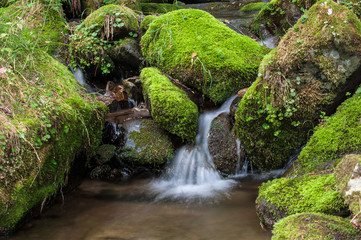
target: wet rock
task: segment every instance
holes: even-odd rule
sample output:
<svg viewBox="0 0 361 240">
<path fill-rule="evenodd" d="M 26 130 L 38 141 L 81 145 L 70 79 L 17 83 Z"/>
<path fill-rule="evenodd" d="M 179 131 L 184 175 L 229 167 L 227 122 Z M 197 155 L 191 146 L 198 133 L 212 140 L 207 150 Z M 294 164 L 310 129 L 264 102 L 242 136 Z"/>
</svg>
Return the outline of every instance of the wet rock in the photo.
<svg viewBox="0 0 361 240">
<path fill-rule="evenodd" d="M 272 240 L 295 239 L 328 239 L 351 240 L 355 240 L 360 239 L 360 233 L 350 224 L 349 219 L 343 219 L 345 218 L 315 213 L 302 213 L 298 214 L 295 214 L 285 218 L 277 222 L 272 232 L 273 233 Z"/>
<path fill-rule="evenodd" d="M 110 144 L 120 147 L 118 146 L 123 146 L 125 143 L 125 138 L 124 140 L 125 134 L 125 130 L 119 125 L 115 123 L 111 122 L 106 122 L 103 130 L 102 141 L 103 144 Z"/>
<path fill-rule="evenodd" d="M 209 151 L 212 157 L 217 170 L 224 175 L 230 175 L 235 174 L 237 166 L 238 158 L 237 150 L 236 137 L 232 133 L 232 120 L 230 115 L 224 113 L 215 118 L 212 122 L 210 131 L 208 137 L 208 143 Z"/>
<path fill-rule="evenodd" d="M 128 101 L 128 95 L 124 86 L 119 84 L 117 84 L 111 81 L 108 81 L 106 87 L 106 96 L 109 96 L 110 101 L 115 100 L 119 102 L 122 101 Z"/>
<path fill-rule="evenodd" d="M 122 83 L 125 88 L 126 91 L 129 97 L 129 98 L 133 99 L 136 103 L 141 103 L 139 102 L 144 101 L 143 98 L 142 92 L 135 83 L 128 80 L 123 80 Z"/>
<path fill-rule="evenodd" d="M 116 150 L 116 146 L 108 144 L 104 144 L 98 147 L 95 158 L 95 160 L 98 165 L 102 165 L 106 163 L 110 162 L 114 155 Z"/>
<path fill-rule="evenodd" d="M 104 164 L 106 165 L 103 165 L 96 167 L 91 171 L 89 175 L 91 179 L 107 179 L 112 169 L 108 164 Z"/>
<path fill-rule="evenodd" d="M 361 218 L 360 214 L 361 208 L 360 204 L 361 200 L 361 155 L 352 154 L 350 155 L 346 155 L 337 166 L 335 170 L 335 177 L 337 188 L 341 195 L 345 199 L 345 203 L 347 203 L 353 215 L 352 221 L 351 222 L 357 229 L 361 229 Z"/>
<path fill-rule="evenodd" d="M 137 107 L 129 109 L 123 109 L 116 112 L 114 112 L 106 114 L 106 120 L 113 123 L 120 124 L 124 123 L 125 121 L 134 120 L 132 119 L 150 118 L 151 116 L 149 110 L 142 105 L 139 106 L 141 107 Z"/>
<path fill-rule="evenodd" d="M 354 13 L 332 1 L 315 3 L 307 12 L 307 18 L 300 19 L 293 29 L 289 30 L 282 39 L 278 47 L 265 57 L 259 69 L 259 76 L 246 93 L 242 100 L 236 113 L 236 132 L 244 147 L 247 154 L 254 165 L 262 171 L 281 168 L 286 164 L 288 158 L 308 140 L 310 132 L 319 122 L 320 116 L 334 113 L 338 105 L 344 101 L 349 93 L 354 93 L 361 82 L 361 28 L 356 27 L 361 24 Z M 346 16 L 349 27 L 345 28 L 344 18 L 339 18 L 340 14 Z"/>
<path fill-rule="evenodd" d="M 263 184 L 259 189 L 259 195 L 256 201 L 256 212 L 262 224 L 268 229 L 272 229 L 274 224 L 279 220 L 287 216 L 298 213 L 307 212 L 312 212 L 323 213 L 332 215 L 347 216 L 348 214 L 347 206 L 345 205 L 341 195 L 337 192 L 335 180 L 333 174 L 328 174 L 326 175 L 315 175 L 289 179 L 285 178 L 276 179 Z"/>
<path fill-rule="evenodd" d="M 159 127 L 153 120 L 143 119 L 145 120 L 137 120 L 129 121 L 124 124 L 123 125 L 127 132 L 127 140 L 124 147 L 117 151 L 117 157 L 118 161 L 124 162 L 133 165 L 133 166 L 148 165 L 156 167 L 162 165 L 172 158 L 174 153 L 174 148 L 172 143 L 169 137 L 166 132 Z"/>
<path fill-rule="evenodd" d="M 115 64 L 117 64 L 121 65 L 125 69 L 129 68 L 134 70 L 138 70 L 140 65 L 141 65 L 142 61 L 144 61 L 141 51 L 140 47 L 136 39 L 131 38 L 127 38 L 122 41 L 113 47 L 113 48 L 110 53 L 110 55 L 113 60 Z"/>
<path fill-rule="evenodd" d="M 238 108 L 240 102 L 243 97 L 248 89 L 249 88 L 245 88 L 240 90 L 237 92 L 238 97 L 235 98 L 231 105 L 230 110 L 230 114 L 233 118 L 234 119 L 235 119 L 235 115 Z"/>
</svg>

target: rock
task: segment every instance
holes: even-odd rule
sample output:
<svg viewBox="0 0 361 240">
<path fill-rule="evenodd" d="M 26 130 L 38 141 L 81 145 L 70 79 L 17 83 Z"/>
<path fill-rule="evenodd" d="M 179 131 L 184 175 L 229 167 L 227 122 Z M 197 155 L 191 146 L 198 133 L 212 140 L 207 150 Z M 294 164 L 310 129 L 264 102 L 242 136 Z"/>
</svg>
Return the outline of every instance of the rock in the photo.
<svg viewBox="0 0 361 240">
<path fill-rule="evenodd" d="M 243 6 L 240 10 L 242 12 L 261 11 L 260 10 L 264 7 L 266 7 L 264 6 L 268 4 L 264 2 L 256 2 L 254 3 L 249 3 Z"/>
<path fill-rule="evenodd" d="M 111 101 L 115 100 L 119 102 L 122 101 L 128 101 L 128 95 L 126 89 L 122 86 L 124 85 L 116 84 L 112 81 L 108 81 L 106 87 L 106 93 L 105 95 L 109 96 L 109 101 Z"/>
<path fill-rule="evenodd" d="M 160 3 L 141 3 L 141 8 L 142 12 L 146 15 L 157 13 L 160 14 L 169 12 L 185 8 L 181 6 L 176 5 L 178 4 Z"/>
<path fill-rule="evenodd" d="M 117 157 L 120 161 L 128 163 L 134 165 L 141 165 L 160 166 L 164 164 L 173 157 L 174 149 L 171 141 L 169 137 L 166 132 L 159 127 L 153 120 L 147 120 L 139 120 L 128 122 L 123 126 L 127 131 L 127 140 L 125 145 L 122 149 L 118 150 Z"/>
<path fill-rule="evenodd" d="M 151 107 L 151 114 L 155 122 L 159 123 L 159 126 L 171 133 L 178 136 L 183 140 L 192 142 L 194 141 L 197 133 L 198 113 L 198 108 L 187 96 L 184 92 L 171 83 L 171 81 L 166 77 L 156 68 L 144 68 L 141 73 L 140 77 L 143 84 L 143 91 L 145 98 L 149 100 Z"/>
<path fill-rule="evenodd" d="M 322 113 L 330 114 L 334 112 L 336 108 L 347 96 L 347 92 L 354 93 L 361 81 L 359 77 L 361 73 L 361 23 L 353 13 L 346 8 L 331 1 L 317 3 L 307 11 L 307 18 L 300 19 L 293 29 L 289 31 L 282 39 L 278 47 L 265 57 L 260 67 L 258 78 L 247 91 L 240 103 L 236 115 L 236 132 L 254 166 L 263 171 L 283 167 L 289 157 L 306 142 L 310 132 L 318 122 Z M 347 19 L 347 27 L 345 27 L 344 18 L 338 18 L 343 14 Z M 328 14 L 330 9 L 334 9 L 332 14 Z"/>
<path fill-rule="evenodd" d="M 287 31 L 290 28 L 294 25 L 304 12 L 302 11 L 303 9 L 307 10 L 316 2 L 315 0 L 305 1 L 279 0 L 272 0 L 264 6 L 257 16 L 250 25 L 250 30 L 262 39 L 264 39 L 272 35 L 283 36 Z"/>
<path fill-rule="evenodd" d="M 110 2 L 117 5 L 122 5 L 127 7 L 133 10 L 141 10 L 140 5 L 140 1 L 136 0 L 116 0 L 112 1 L 94 0 L 81 0 L 81 4 L 83 11 L 84 12 L 86 16 L 90 15 L 91 13 L 102 7 L 108 3 L 110 3 Z"/>
<path fill-rule="evenodd" d="M 294 168 L 293 175 L 308 174 L 306 173 L 328 170 L 334 168 L 344 155 L 359 152 L 361 144 L 361 126 L 360 122 L 361 116 L 361 88 L 359 88 L 358 93 L 348 99 L 339 106 L 335 114 L 329 117 L 325 117 L 320 125 L 316 128 L 315 132 L 301 152 L 294 164 Z"/>
<path fill-rule="evenodd" d="M 113 49 L 111 50 L 110 55 L 113 60 L 115 64 L 119 65 L 123 68 L 127 69 L 138 70 L 140 65 L 144 60 L 143 56 L 142 55 L 140 47 L 136 39 L 132 38 L 127 38 L 123 40 L 118 42 L 118 44 L 114 45 Z"/>
<path fill-rule="evenodd" d="M 91 179 L 107 179 L 110 174 L 112 169 L 111 168 L 108 164 L 106 164 L 104 165 L 98 166 L 93 169 L 90 173 L 89 175 Z"/>
<path fill-rule="evenodd" d="M 125 135 L 124 128 L 123 128 L 119 125 L 115 123 L 107 121 L 104 126 L 102 138 L 102 143 L 105 144 L 111 144 L 119 147 L 124 145 L 125 143 L 125 138 L 124 140 Z"/>
<path fill-rule="evenodd" d="M 153 15 L 147 15 L 149 16 L 145 16 L 145 17 L 141 23 L 140 26 L 140 30 L 142 37 L 145 34 L 149 27 L 149 23 L 150 24 L 159 16 Z"/>
<path fill-rule="evenodd" d="M 112 123 L 119 124 L 121 124 L 127 121 L 136 119 L 147 118 L 151 117 L 149 110 L 147 108 L 143 108 L 135 107 L 136 108 L 127 109 L 123 109 L 116 112 L 114 112 L 106 114 L 106 120 Z"/>
<path fill-rule="evenodd" d="M 208 143 L 209 151 L 212 157 L 217 170 L 224 175 L 232 175 L 236 173 L 238 158 L 237 150 L 236 137 L 232 133 L 232 120 L 230 115 L 224 113 L 215 118 L 212 122 L 210 130 L 208 137 Z"/>
<path fill-rule="evenodd" d="M 345 219 L 340 217 L 333 216 L 316 213 L 301 213 L 289 216 L 277 222 L 272 232 L 273 233 L 272 240 L 291 239 L 328 239 L 349 240 L 353 240 L 360 239 L 360 233 L 349 223 L 349 219 Z"/>
<path fill-rule="evenodd" d="M 109 74 L 121 56 L 116 55 L 118 43 L 122 47 L 122 42 L 129 43 L 129 41 L 124 39 L 131 37 L 138 38 L 137 34 L 139 26 L 137 15 L 134 11 L 124 6 L 110 4 L 102 7 L 90 14 L 79 26 L 71 38 L 70 48 L 71 56 L 71 63 L 73 67 L 77 66 L 83 68 L 87 68 L 96 74 L 98 73 Z M 135 52 L 129 53 L 130 50 L 124 46 L 123 49 L 127 49 L 128 53 L 124 55 L 134 57 Z"/>
<path fill-rule="evenodd" d="M 108 144 L 104 144 L 100 146 L 99 147 L 96 152 L 95 160 L 98 165 L 102 165 L 106 163 L 110 162 L 114 155 L 116 150 L 116 146 Z"/>
<path fill-rule="evenodd" d="M 145 35 L 142 37 L 141 44 L 143 54 L 149 63 L 170 75 L 174 78 L 178 79 L 184 84 L 201 92 L 215 103 L 221 103 L 235 93 L 236 89 L 247 87 L 255 80 L 259 64 L 264 55 L 269 49 L 260 45 L 259 43 L 246 36 L 241 35 L 232 30 L 208 13 L 200 10 L 190 9 L 183 9 L 162 15 L 153 21 Z M 165 23 L 167 28 L 161 28 Z"/>
<path fill-rule="evenodd" d="M 347 207 L 339 193 L 337 191 L 333 173 L 327 175 L 321 175 L 305 176 L 297 178 L 288 179 L 284 178 L 277 179 L 263 183 L 259 190 L 259 195 L 256 201 L 256 208 L 257 214 L 262 224 L 269 229 L 272 229 L 274 224 L 279 220 L 287 216 L 298 213 L 307 212 L 315 212 L 341 216 L 347 214 Z"/>
<path fill-rule="evenodd" d="M 351 222 L 357 229 L 361 229 L 361 217 L 359 214 L 361 210 L 360 206 L 361 198 L 360 188 L 361 186 L 361 155 L 351 154 L 352 155 L 347 155 L 343 157 L 342 161 L 338 164 L 335 170 L 335 177 L 337 188 L 341 195 L 345 199 L 345 203 L 349 205 L 349 208 L 353 214 L 353 217 Z"/>
<path fill-rule="evenodd" d="M 126 92 L 130 99 L 133 99 L 136 103 L 140 103 L 140 102 L 144 101 L 142 93 L 142 90 L 137 87 L 136 84 L 128 80 L 123 80 L 122 83 L 125 88 Z"/>
</svg>

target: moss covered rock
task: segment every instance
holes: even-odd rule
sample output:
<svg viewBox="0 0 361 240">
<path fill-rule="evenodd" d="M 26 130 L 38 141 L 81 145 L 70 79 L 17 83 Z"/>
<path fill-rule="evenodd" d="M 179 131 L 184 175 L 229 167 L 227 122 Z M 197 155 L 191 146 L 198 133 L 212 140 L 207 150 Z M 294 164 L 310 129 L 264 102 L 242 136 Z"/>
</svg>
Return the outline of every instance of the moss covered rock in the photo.
<svg viewBox="0 0 361 240">
<path fill-rule="evenodd" d="M 295 214 L 282 219 L 276 223 L 272 232 L 273 233 L 272 240 L 299 239 L 307 239 L 311 240 L 328 239 L 351 240 L 360 239 L 360 233 L 350 224 L 348 219 L 316 213 L 301 213 L 299 214 Z"/>
<path fill-rule="evenodd" d="M 360 185 L 361 187 L 361 155 L 352 154 L 350 155 L 346 155 L 342 160 L 337 166 L 335 170 L 335 178 L 337 187 L 340 193 L 345 200 L 353 214 L 354 218 L 351 222 L 360 230 L 361 224 L 361 216 L 359 216 L 360 208 L 361 190 Z"/>
<path fill-rule="evenodd" d="M 157 18 L 157 16 L 155 15 L 149 15 L 147 16 L 146 16 L 143 20 L 140 25 L 140 31 L 141 35 L 144 35 L 148 29 L 149 28 L 149 24 L 153 22 L 153 20 Z"/>
<path fill-rule="evenodd" d="M 262 224 L 271 229 L 277 221 L 285 217 L 296 213 L 309 212 L 315 212 L 336 215 L 340 215 L 344 214 L 347 207 L 336 189 L 335 179 L 333 174 L 321 175 L 305 176 L 291 179 L 283 178 L 277 179 L 263 183 L 259 189 L 259 195 L 256 201 L 256 208 L 257 214 Z"/>
<path fill-rule="evenodd" d="M 141 40 L 141 45 L 143 54 L 152 66 L 156 66 L 163 71 L 180 80 L 185 84 L 202 92 L 214 102 L 219 103 L 224 101 L 234 93 L 241 88 L 249 86 L 256 76 L 259 64 L 263 56 L 269 50 L 255 41 L 248 37 L 238 34 L 206 12 L 192 9 L 184 9 L 165 14 L 154 20 L 149 26 L 148 30 Z"/>
<path fill-rule="evenodd" d="M 361 23 L 354 14 L 346 8 L 331 1 L 316 3 L 307 13 L 308 19 L 300 19 L 293 29 L 284 36 L 278 47 L 265 57 L 261 65 L 258 78 L 248 90 L 241 102 L 236 114 L 236 132 L 252 162 L 261 170 L 278 169 L 284 165 L 288 157 L 304 144 L 309 136 L 310 132 L 323 115 L 333 113 L 338 105 L 346 98 L 346 93 L 355 91 L 361 80 L 358 76 L 361 70 Z"/>
<path fill-rule="evenodd" d="M 118 41 L 118 43 L 114 45 L 109 54 L 112 60 L 117 64 L 119 64 L 127 69 L 132 69 L 136 71 L 140 69 L 139 68 L 143 60 L 144 60 L 141 51 L 140 47 L 137 40 L 133 38 L 125 38 L 124 40 L 120 41 Z"/>
<path fill-rule="evenodd" d="M 307 144 L 302 150 L 294 165 L 294 175 L 320 171 L 329 169 L 333 169 L 345 154 L 359 152 L 361 148 L 361 127 L 360 123 L 361 113 L 361 94 L 359 93 L 344 102 L 337 108 L 337 112 L 332 116 L 327 118 L 317 127 L 315 132 L 310 139 Z"/>
<path fill-rule="evenodd" d="M 112 4 L 101 7 L 86 18 L 78 27 L 71 39 L 70 48 L 72 66 L 81 68 L 92 67 L 96 73 L 96 71 L 100 71 L 104 74 L 110 73 L 115 63 L 121 64 L 118 59 L 111 56 L 111 53 L 117 52 L 118 45 L 122 43 L 125 38 L 134 37 L 136 38 L 139 27 L 137 16 L 133 10 L 124 6 L 114 5 Z"/>
<path fill-rule="evenodd" d="M 267 6 L 267 3 L 263 2 L 257 2 L 255 3 L 249 3 L 242 7 L 240 10 L 242 12 L 258 11 L 262 9 L 266 4 Z"/>
<path fill-rule="evenodd" d="M 141 11 L 140 1 L 138 0 L 80 0 L 81 4 L 82 10 L 85 14 L 87 16 L 98 9 L 106 5 L 112 4 L 117 5 L 125 6 L 133 10 L 139 11 L 140 9 Z"/>
<path fill-rule="evenodd" d="M 148 15 L 149 14 L 156 13 L 160 14 L 162 13 L 166 13 L 184 8 L 184 7 L 176 5 L 177 4 L 159 3 L 141 3 L 141 10 L 144 14 Z"/>
<path fill-rule="evenodd" d="M 268 37 L 268 34 L 282 36 L 286 33 L 288 29 L 292 27 L 306 10 L 310 8 L 317 0 L 312 0 L 308 1 L 304 0 L 272 0 L 264 6 L 257 16 L 252 22 L 249 27 L 252 32 L 262 38 Z"/>
<path fill-rule="evenodd" d="M 127 134 L 128 138 L 124 148 L 120 149 L 118 154 L 118 158 L 123 161 L 134 164 L 145 164 L 159 166 L 165 163 L 173 157 L 174 152 L 174 148 L 170 139 L 166 132 L 162 129 L 152 120 L 147 120 L 145 119 L 140 121 L 139 129 L 132 130 Z"/>
<path fill-rule="evenodd" d="M 150 101 L 151 109 L 151 114 L 153 118 L 159 125 L 159 126 L 173 134 L 178 136 L 185 140 L 192 142 L 194 141 L 197 133 L 198 113 L 198 109 L 195 103 L 192 102 L 183 91 L 178 88 L 165 76 L 156 68 L 144 68 L 141 73 L 140 77 L 143 85 L 143 92 L 145 97 Z"/>
<path fill-rule="evenodd" d="M 14 228 L 18 222 L 30 209 L 55 193 L 59 187 L 66 184 L 66 177 L 77 154 L 81 152 L 90 157 L 95 151 L 95 147 L 100 143 L 102 131 L 102 123 L 106 109 L 105 105 L 96 101 L 94 96 L 87 94 L 67 68 L 52 58 L 45 50 L 49 51 L 54 43 L 46 37 L 55 36 L 52 40 L 56 41 L 61 32 L 50 19 L 62 18 L 57 13 L 52 11 L 52 6 L 34 3 L 22 5 L 19 3 L 8 8 L 0 10 L 0 33 L 3 46 L 0 56 L 0 88 L 3 93 L 0 98 L 1 105 L 0 116 L 0 231 Z M 51 12 L 53 17 L 48 16 Z"/>
</svg>

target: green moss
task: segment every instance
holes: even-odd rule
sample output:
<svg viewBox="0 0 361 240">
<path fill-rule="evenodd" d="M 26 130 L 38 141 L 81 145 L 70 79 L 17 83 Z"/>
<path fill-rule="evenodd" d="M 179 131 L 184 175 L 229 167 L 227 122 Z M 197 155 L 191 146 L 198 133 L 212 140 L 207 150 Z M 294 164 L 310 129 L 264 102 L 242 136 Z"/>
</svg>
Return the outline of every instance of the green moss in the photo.
<svg viewBox="0 0 361 240">
<path fill-rule="evenodd" d="M 83 68 L 93 66 L 96 70 L 100 69 L 103 74 L 109 74 L 114 65 L 110 55 L 112 48 L 124 39 L 131 36 L 136 38 L 139 27 L 137 16 L 134 11 L 124 6 L 110 4 L 100 8 L 87 17 L 81 25 L 80 24 L 72 37 L 72 40 L 70 46 L 71 60 L 73 67 L 79 67 Z"/>
<path fill-rule="evenodd" d="M 251 3 L 247 4 L 240 9 L 240 11 L 244 12 L 257 11 L 261 10 L 267 3 L 262 2 L 259 2 L 255 3 Z"/>
<path fill-rule="evenodd" d="M 272 232 L 273 233 L 272 240 L 285 239 L 305 239 L 315 240 L 317 239 L 322 240 L 329 239 L 341 239 L 348 240 L 355 239 L 360 239 L 360 233 L 350 224 L 348 219 L 344 219 L 340 217 L 331 216 L 322 214 L 314 213 L 300 213 L 302 214 L 297 214 L 284 218 L 275 224 L 275 227 Z"/>
<path fill-rule="evenodd" d="M 151 114 L 153 118 L 159 125 L 159 126 L 173 134 L 178 136 L 185 140 L 192 142 L 194 141 L 197 132 L 198 110 L 196 104 L 191 101 L 184 92 L 171 83 L 171 81 L 166 77 L 156 68 L 144 68 L 141 73 L 140 77 L 143 85 L 143 92 L 146 98 L 149 98 L 151 105 Z"/>
<path fill-rule="evenodd" d="M 141 40 L 142 52 L 151 65 L 156 66 L 163 71 L 180 80 L 187 85 L 200 91 L 214 102 L 219 103 L 224 101 L 234 93 L 241 88 L 248 87 L 255 78 L 258 67 L 261 59 L 268 49 L 246 36 L 241 35 L 232 30 L 209 14 L 203 11 L 191 9 L 184 9 L 165 14 L 154 20 L 149 26 L 148 30 Z"/>
<path fill-rule="evenodd" d="M 48 14 L 52 13 L 52 7 L 44 4 L 32 3 L 34 4 L 17 5 L 15 13 L 8 7 L 1 15 L 0 27 L 5 51 L 0 51 L 0 65 L 6 71 L 0 74 L 0 87 L 4 93 L 0 95 L 1 106 L 6 106 L 6 111 L 0 111 L 0 229 L 13 228 L 26 212 L 36 204 L 40 204 L 44 199 L 55 193 L 59 186 L 65 184 L 65 177 L 69 170 L 76 154 L 84 150 L 89 157 L 94 153 L 94 148 L 100 143 L 102 130 L 102 122 L 106 106 L 96 101 L 95 96 L 87 95 L 68 69 L 48 55 L 44 50 L 50 50 L 46 46 L 47 42 L 40 37 L 36 42 L 26 38 L 30 36 L 39 36 L 44 33 L 48 36 L 56 36 L 60 33 L 50 33 L 51 29 L 47 25 L 48 16 L 41 11 L 48 8 Z M 13 13 L 18 14 L 19 18 L 8 19 Z M 39 25 L 34 27 L 32 19 L 37 19 Z M 10 32 L 6 26 L 2 27 L 1 23 L 12 27 Z"/>
<path fill-rule="evenodd" d="M 159 3 L 141 3 L 141 9 L 144 14 L 162 13 L 166 13 L 184 8 L 184 7 L 176 5 L 177 4 Z"/>
<path fill-rule="evenodd" d="M 338 2 L 343 5 L 344 5 L 351 10 L 357 15 L 360 20 L 361 18 L 361 2 L 358 0 L 342 0 Z"/>
<path fill-rule="evenodd" d="M 304 20 L 300 19 L 296 26 L 283 37 L 278 47 L 265 57 L 261 64 L 258 78 L 248 90 L 242 100 L 236 113 L 236 132 L 252 162 L 261 170 L 268 170 L 282 167 L 286 162 L 288 157 L 305 143 L 311 131 L 318 121 L 322 112 L 331 113 L 335 108 L 345 98 L 346 92 L 355 92 L 355 86 L 359 80 L 352 75 L 360 67 L 358 53 L 361 53 L 360 45 L 352 43 L 357 42 L 361 44 L 361 24 L 354 14 L 344 7 L 330 1 L 326 4 L 317 3 L 307 12 L 308 18 Z M 330 17 L 327 13 L 329 8 L 333 8 L 333 13 Z M 331 57 L 333 52 L 339 54 L 338 58 Z M 345 66 L 344 71 L 339 69 L 340 65 Z M 346 18 L 349 24 L 343 24 Z M 350 60 L 349 65 L 343 65 Z M 340 35 L 334 35 L 335 31 Z"/>
<path fill-rule="evenodd" d="M 85 15 L 87 16 L 98 9 L 106 5 L 112 4 L 117 5 L 124 6 L 131 9 L 135 11 L 137 11 L 141 10 L 140 3 L 140 1 L 138 0 L 81 0 L 81 5 L 84 10 Z"/>
<path fill-rule="evenodd" d="M 334 175 L 330 174 L 328 175 L 322 175 L 306 176 L 298 178 L 294 178 L 290 179 L 284 178 L 277 179 L 263 183 L 259 189 L 259 195 L 256 201 L 256 205 L 257 213 L 262 223 L 275 222 L 286 216 L 297 213 L 308 212 L 314 212 L 338 215 L 342 213 L 347 207 L 344 203 L 340 195 L 336 189 Z"/>
<path fill-rule="evenodd" d="M 174 149 L 170 139 L 166 132 L 159 127 L 153 120 L 142 120 L 139 131 L 132 131 L 129 135 L 129 139 L 133 141 L 135 145 L 134 148 L 127 147 L 123 148 L 118 156 L 123 160 L 127 161 L 134 164 L 150 164 L 158 166 L 164 164 L 173 157 Z"/>
<path fill-rule="evenodd" d="M 140 31 L 142 35 L 144 35 L 148 29 L 149 28 L 149 24 L 153 22 L 157 17 L 156 15 L 149 15 L 147 16 L 146 16 L 143 20 L 140 25 Z"/>
<path fill-rule="evenodd" d="M 307 1 L 301 0 L 297 1 L 291 0 L 272 0 L 263 7 L 257 16 L 250 25 L 250 30 L 254 33 L 262 38 L 268 36 L 262 36 L 262 32 L 264 28 L 272 35 L 283 36 L 287 31 L 290 28 L 295 24 L 298 18 L 302 15 L 304 11 L 310 8 L 316 2 L 315 0 Z"/>
<path fill-rule="evenodd" d="M 317 127 L 315 132 L 305 147 L 304 147 L 295 163 L 295 170 L 294 174 L 301 174 L 333 168 L 341 159 L 344 154 L 359 152 L 361 148 L 361 127 L 360 123 L 361 113 L 361 94 L 357 94 L 340 105 L 334 115 L 326 119 L 321 125 Z"/>
</svg>

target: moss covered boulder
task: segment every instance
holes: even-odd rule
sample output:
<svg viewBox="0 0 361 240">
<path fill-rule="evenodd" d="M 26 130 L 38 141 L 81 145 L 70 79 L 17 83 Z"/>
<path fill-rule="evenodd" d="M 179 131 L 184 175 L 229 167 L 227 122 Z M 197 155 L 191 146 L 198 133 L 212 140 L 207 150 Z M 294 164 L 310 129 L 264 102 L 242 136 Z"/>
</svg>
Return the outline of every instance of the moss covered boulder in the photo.
<svg viewBox="0 0 361 240">
<path fill-rule="evenodd" d="M 125 6 L 133 10 L 137 11 L 141 10 L 140 1 L 138 0 L 80 0 L 81 4 L 81 8 L 82 10 L 85 14 L 87 16 L 89 15 L 98 9 L 106 5 L 112 4 L 117 5 Z"/>
<path fill-rule="evenodd" d="M 353 224 L 360 230 L 361 224 L 361 218 L 360 214 L 361 188 L 361 155 L 351 154 L 345 156 L 342 160 L 337 166 L 335 170 L 335 178 L 337 187 L 340 193 L 345 200 L 353 214 L 353 218 L 351 222 Z"/>
<path fill-rule="evenodd" d="M 149 28 L 149 24 L 153 22 L 153 20 L 157 18 L 159 16 L 153 15 L 149 15 L 147 16 L 143 19 L 143 20 L 140 25 L 140 31 L 141 35 L 144 35 L 148 29 Z"/>
<path fill-rule="evenodd" d="M 260 61 L 268 49 L 246 36 L 241 35 L 232 30 L 209 14 L 203 11 L 191 9 L 184 9 L 165 14 L 154 20 L 149 26 L 148 30 L 141 40 L 141 45 L 143 54 L 150 63 L 158 68 L 183 82 L 187 86 L 192 87 L 200 91 L 216 103 L 221 103 L 238 90 L 249 86 L 255 79 Z"/>
<path fill-rule="evenodd" d="M 165 76 L 156 68 L 144 68 L 141 73 L 140 77 L 143 85 L 143 91 L 144 95 L 150 102 L 152 118 L 159 124 L 159 126 L 171 133 L 178 136 L 187 141 L 194 142 L 197 133 L 198 113 L 197 105 L 191 101 L 183 91 L 178 88 Z"/>
<path fill-rule="evenodd" d="M 138 35 L 139 25 L 136 13 L 132 10 L 124 6 L 114 5 L 112 4 L 101 7 L 90 15 L 78 26 L 76 32 L 72 35 L 70 44 L 71 62 L 73 67 L 92 68 L 95 74 L 99 72 L 107 75 L 113 69 L 115 64 L 121 64 L 121 61 L 113 56 L 114 54 L 126 38 L 132 37 L 137 38 Z"/>
<path fill-rule="evenodd" d="M 284 36 L 278 47 L 265 57 L 261 65 L 258 78 L 248 90 L 241 102 L 236 114 L 236 132 L 252 162 L 261 170 L 277 169 L 284 165 L 288 157 L 304 144 L 309 136 L 310 132 L 323 115 L 333 113 L 338 105 L 347 97 L 347 92 L 351 93 L 355 91 L 361 80 L 358 76 L 361 72 L 361 23 L 354 14 L 346 8 L 331 1 L 316 3 L 307 13 L 308 19 L 300 19 L 293 29 Z"/>
<path fill-rule="evenodd" d="M 310 8 L 317 0 L 312 0 L 308 1 L 304 0 L 272 0 L 264 6 L 257 16 L 252 22 L 249 27 L 251 31 L 258 36 L 262 38 L 266 38 L 269 34 L 273 35 L 282 36 L 286 33 L 288 29 L 292 27 L 306 10 Z"/>
<path fill-rule="evenodd" d="M 301 213 L 299 214 L 295 214 L 282 219 L 276 223 L 272 232 L 273 233 L 272 240 L 301 239 L 317 240 L 322 239 L 354 240 L 360 239 L 360 233 L 349 223 L 349 219 L 345 219 L 340 217 L 332 216 L 316 213 Z"/>
<path fill-rule="evenodd" d="M 52 58 L 45 50 L 50 51 L 61 35 L 62 31 L 54 27 L 59 25 L 51 19 L 62 19 L 58 12 L 52 12 L 52 6 L 34 3 L 21 5 L 17 3 L 9 8 L 0 10 L 0 31 L 2 46 L 0 53 L 0 86 L 2 93 L 0 97 L 0 201 L 0 232 L 13 229 L 30 209 L 56 193 L 59 187 L 67 184 L 66 179 L 76 156 L 81 153 L 89 157 L 94 154 L 96 146 L 100 143 L 102 131 L 102 123 L 106 109 L 105 105 L 96 101 L 94 96 L 87 94 L 67 68 Z M 55 38 L 47 39 L 50 35 Z"/>
<path fill-rule="evenodd" d="M 157 13 L 159 14 L 166 13 L 184 8 L 184 7 L 176 5 L 177 4 L 159 3 L 141 3 L 141 10 L 144 14 L 148 15 L 149 14 Z"/>
<path fill-rule="evenodd" d="M 268 228 L 271 229 L 277 221 L 287 216 L 298 213 L 307 212 L 313 212 L 324 213 L 334 215 L 344 215 L 347 208 L 337 189 L 333 173 L 328 175 L 321 175 L 305 176 L 291 179 L 283 178 L 277 179 L 263 183 L 259 189 L 259 195 L 256 201 L 256 208 L 257 214 L 262 224 Z"/>
<path fill-rule="evenodd" d="M 329 117 L 326 117 L 322 123 L 317 127 L 315 132 L 310 139 L 307 144 L 302 150 L 294 165 L 293 175 L 321 171 L 334 168 L 344 155 L 352 153 L 360 152 L 361 146 L 361 127 L 360 123 L 361 115 L 361 93 L 358 93 L 348 99 L 339 106 L 335 114 Z M 360 89 L 356 92 L 361 92 L 361 89 Z"/>
<path fill-rule="evenodd" d="M 144 164 L 147 165 L 160 166 L 164 164 L 173 157 L 174 152 L 174 148 L 170 138 L 165 131 L 158 126 L 153 120 L 147 120 L 146 119 L 142 120 L 132 121 L 133 126 L 128 129 L 127 135 L 127 139 L 126 143 L 124 147 L 118 151 L 117 157 L 122 161 L 136 165 Z M 134 128 L 134 124 L 136 125 Z"/>
<path fill-rule="evenodd" d="M 264 2 L 257 2 L 255 3 L 249 3 L 242 7 L 240 10 L 242 12 L 259 11 L 266 5 L 268 4 Z"/>
</svg>

